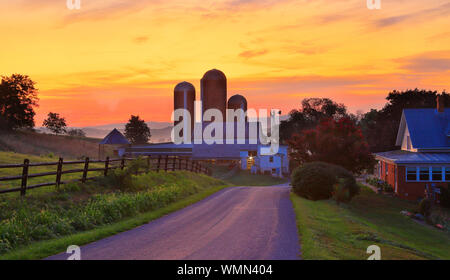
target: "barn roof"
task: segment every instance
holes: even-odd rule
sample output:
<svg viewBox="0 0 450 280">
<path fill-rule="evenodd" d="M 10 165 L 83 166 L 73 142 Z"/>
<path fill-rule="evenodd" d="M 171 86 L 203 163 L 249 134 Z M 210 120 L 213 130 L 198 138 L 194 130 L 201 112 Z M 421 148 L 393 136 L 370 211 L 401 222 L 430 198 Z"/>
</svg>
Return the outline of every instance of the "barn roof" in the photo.
<svg viewBox="0 0 450 280">
<path fill-rule="evenodd" d="M 122 133 L 115 128 L 99 143 L 102 144 L 107 144 L 111 145 L 120 144 L 130 144 L 130 143 L 125 137 Z"/>
<path fill-rule="evenodd" d="M 448 135 L 450 135 L 450 109 L 445 109 L 445 112 L 440 113 L 435 109 L 405 109 L 404 108 L 397 140 L 397 145 L 400 145 L 403 135 L 404 130 L 407 126 L 411 139 L 414 148 L 419 149 L 446 149 L 450 148 L 450 140 Z"/>
</svg>

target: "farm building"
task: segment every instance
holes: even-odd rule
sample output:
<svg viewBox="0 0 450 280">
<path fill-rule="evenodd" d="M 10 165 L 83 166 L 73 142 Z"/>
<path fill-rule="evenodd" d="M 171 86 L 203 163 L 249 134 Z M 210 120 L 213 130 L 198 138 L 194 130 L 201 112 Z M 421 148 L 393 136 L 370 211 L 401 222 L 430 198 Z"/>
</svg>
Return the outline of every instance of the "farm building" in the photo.
<svg viewBox="0 0 450 280">
<path fill-rule="evenodd" d="M 247 101 L 243 95 L 234 95 L 227 100 L 227 82 L 225 74 L 218 70 L 214 69 L 205 73 L 201 81 L 201 95 L 200 100 L 202 101 L 201 116 L 207 109 L 217 109 L 222 113 L 223 119 L 222 125 L 223 129 L 223 143 L 206 144 L 204 140 L 200 144 L 193 140 L 191 144 L 180 144 L 168 143 L 141 145 L 129 147 L 124 147 L 119 150 L 119 155 L 134 156 L 146 156 L 169 155 L 193 158 L 193 160 L 210 161 L 232 164 L 239 166 L 243 169 L 251 170 L 254 172 L 269 173 L 275 176 L 281 176 L 286 175 L 289 171 L 287 148 L 286 146 L 280 146 L 279 153 L 269 156 L 265 156 L 262 152 L 265 146 L 260 143 L 259 136 L 262 130 L 258 122 L 254 123 L 245 118 L 245 135 L 242 143 L 237 141 L 237 129 L 238 125 L 236 121 L 231 122 L 227 120 L 226 111 L 228 109 L 247 111 Z M 193 85 L 187 82 L 182 82 L 177 85 L 174 90 L 174 110 L 181 109 L 186 109 L 193 118 L 188 119 L 183 115 L 181 120 L 184 124 L 181 136 L 191 135 L 192 140 L 197 131 L 203 132 L 210 122 L 194 119 L 194 115 L 195 89 Z M 226 143 L 227 137 L 226 128 L 230 123 L 234 130 L 234 144 Z M 250 137 L 252 129 L 256 132 L 256 140 Z M 185 135 L 187 127 L 191 127 L 191 131 Z M 181 121 L 175 121 L 173 125 L 177 125 Z M 187 125 L 190 121 L 192 125 Z"/>
<path fill-rule="evenodd" d="M 119 149 L 122 148 L 126 147 L 130 145 L 130 143 L 120 131 L 115 128 L 99 143 L 99 159 L 103 159 L 107 156 L 117 156 L 119 153 Z"/>
<path fill-rule="evenodd" d="M 438 96 L 437 103 L 437 109 L 405 109 L 403 112 L 397 136 L 396 145 L 401 146 L 401 150 L 378 153 L 375 155 L 378 161 L 377 176 L 394 187 L 395 192 L 399 197 L 411 200 L 416 200 L 425 197 L 425 190 L 435 193 L 439 193 L 439 187 L 446 187 L 450 181 L 450 109 L 445 109 L 441 96 Z"/>
</svg>

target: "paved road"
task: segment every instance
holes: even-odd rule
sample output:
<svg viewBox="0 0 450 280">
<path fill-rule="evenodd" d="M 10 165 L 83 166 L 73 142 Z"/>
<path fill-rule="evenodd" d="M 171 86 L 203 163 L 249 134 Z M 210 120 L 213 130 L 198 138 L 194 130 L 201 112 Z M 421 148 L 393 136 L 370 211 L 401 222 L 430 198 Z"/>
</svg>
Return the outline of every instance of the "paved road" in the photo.
<svg viewBox="0 0 450 280">
<path fill-rule="evenodd" d="M 289 196 L 289 189 L 288 185 L 265 187 L 235 187 L 225 189 L 193 205 L 139 227 L 81 247 L 81 259 L 157 259 L 168 260 L 172 259 L 219 260 L 249 260 L 298 259 L 300 250 L 295 220 L 295 216 Z M 67 255 L 63 253 L 48 259 L 66 259 Z"/>
</svg>

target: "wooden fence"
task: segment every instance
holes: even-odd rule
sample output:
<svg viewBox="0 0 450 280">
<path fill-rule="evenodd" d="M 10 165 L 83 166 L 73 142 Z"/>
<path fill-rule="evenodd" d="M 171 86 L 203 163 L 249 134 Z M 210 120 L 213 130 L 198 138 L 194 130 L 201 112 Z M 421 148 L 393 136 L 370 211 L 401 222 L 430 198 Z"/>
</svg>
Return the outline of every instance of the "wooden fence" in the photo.
<svg viewBox="0 0 450 280">
<path fill-rule="evenodd" d="M 77 181 L 85 182 L 99 177 L 88 177 L 88 172 L 102 172 L 103 176 L 107 176 L 109 170 L 116 169 L 124 169 L 129 161 L 136 160 L 135 158 L 125 158 L 111 159 L 107 156 L 106 160 L 91 160 L 87 158 L 81 161 L 65 161 L 60 157 L 58 162 L 32 163 L 26 158 L 22 164 L 14 164 L 0 165 L 0 169 L 22 168 L 22 174 L 14 176 L 0 177 L 0 182 L 20 180 L 21 184 L 20 187 L 5 189 L 0 189 L 0 194 L 15 192 L 20 192 L 21 196 L 25 196 L 27 190 L 32 189 L 49 186 L 56 186 L 57 188 L 61 185 Z M 197 162 L 186 158 L 173 157 L 167 156 L 161 156 L 153 157 L 149 156 L 144 158 L 146 162 L 146 171 L 154 171 L 158 172 L 163 171 L 170 171 L 183 170 L 210 175 L 211 171 Z M 31 185 L 27 185 L 28 179 L 31 178 L 43 177 L 46 176 L 55 176 L 55 181 L 51 182 Z M 56 171 L 31 174 L 29 172 L 29 167 L 42 167 L 45 166 L 56 166 Z M 82 173 L 82 178 L 68 181 L 62 181 L 63 174 L 71 174 L 73 173 Z M 76 165 L 77 164 L 84 164 L 84 168 L 64 170 L 64 166 Z M 89 164 L 95 164 L 98 163 L 104 163 L 104 167 L 96 168 L 90 168 Z"/>
</svg>

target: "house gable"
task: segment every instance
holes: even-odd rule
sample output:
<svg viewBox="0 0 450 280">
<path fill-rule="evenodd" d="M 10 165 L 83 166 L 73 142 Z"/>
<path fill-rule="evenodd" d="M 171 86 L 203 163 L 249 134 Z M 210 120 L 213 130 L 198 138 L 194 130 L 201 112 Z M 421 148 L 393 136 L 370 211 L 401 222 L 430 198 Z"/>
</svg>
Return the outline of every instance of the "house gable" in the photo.
<svg viewBox="0 0 450 280">
<path fill-rule="evenodd" d="M 443 151 L 448 152 L 450 148 L 449 130 L 450 110 L 446 108 L 444 112 L 439 112 L 435 109 L 405 109 L 403 112 L 397 136 L 396 145 L 401 146 L 401 150 L 418 151 Z M 408 136 L 410 140 L 410 145 L 408 145 Z"/>
</svg>

